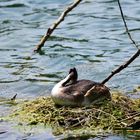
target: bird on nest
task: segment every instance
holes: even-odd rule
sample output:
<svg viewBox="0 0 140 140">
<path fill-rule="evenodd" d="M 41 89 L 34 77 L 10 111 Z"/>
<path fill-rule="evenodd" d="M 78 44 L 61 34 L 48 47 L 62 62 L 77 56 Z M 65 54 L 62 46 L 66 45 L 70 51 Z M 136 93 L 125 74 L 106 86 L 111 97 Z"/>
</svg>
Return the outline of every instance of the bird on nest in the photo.
<svg viewBox="0 0 140 140">
<path fill-rule="evenodd" d="M 73 68 L 69 70 L 69 74 L 62 80 L 55 85 L 52 90 L 51 95 L 51 96 L 53 100 L 56 105 L 65 106 L 88 106 L 92 104 L 99 103 L 97 102 L 103 101 L 107 99 L 107 100 L 111 100 L 111 95 L 109 91 L 109 88 L 104 85 L 100 83 L 95 82 L 90 80 L 82 79 L 83 80 L 78 80 L 78 74 L 76 68 Z"/>
</svg>

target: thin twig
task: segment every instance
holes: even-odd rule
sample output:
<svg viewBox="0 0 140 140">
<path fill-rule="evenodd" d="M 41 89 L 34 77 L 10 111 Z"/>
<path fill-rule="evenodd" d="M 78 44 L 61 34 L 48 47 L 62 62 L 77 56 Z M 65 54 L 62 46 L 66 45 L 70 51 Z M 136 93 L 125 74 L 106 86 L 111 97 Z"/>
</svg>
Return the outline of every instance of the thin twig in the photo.
<svg viewBox="0 0 140 140">
<path fill-rule="evenodd" d="M 120 120 L 123 121 L 130 120 L 137 116 L 140 116 L 140 112 L 138 113 L 133 115 L 127 118 Z"/>
<path fill-rule="evenodd" d="M 100 109 L 94 108 L 90 108 L 92 109 L 86 109 L 83 111 L 88 112 L 92 112 L 93 110 L 99 112 L 100 112 L 107 115 L 112 117 L 113 119 L 117 121 L 117 118 L 111 114 Z"/>
<path fill-rule="evenodd" d="M 123 70 L 125 68 L 137 58 L 140 54 L 140 49 L 138 49 L 136 53 L 127 60 L 129 61 L 127 61 L 123 64 L 119 66 L 119 67 L 112 71 L 110 75 L 101 82 L 101 84 L 104 84 L 108 81 L 116 74 Z"/>
<path fill-rule="evenodd" d="M 44 45 L 47 40 L 53 32 L 62 21 L 64 21 L 64 20 L 68 13 L 78 5 L 82 0 L 74 0 L 74 3 L 69 6 L 64 10 L 66 11 L 63 11 L 59 18 L 56 20 L 57 21 L 53 23 L 51 27 L 48 28 L 47 32 L 42 38 L 40 42 L 36 47 L 34 51 L 37 52 L 39 52 Z"/>
<path fill-rule="evenodd" d="M 122 121 L 120 121 L 113 115 L 100 109 L 92 108 L 93 109 L 89 109 L 85 111 L 90 111 L 94 110 L 107 115 L 111 117 L 117 122 L 123 124 L 121 125 L 125 125 L 127 124 Z"/>
<path fill-rule="evenodd" d="M 130 33 L 126 22 L 124 16 L 122 8 L 120 2 L 120 0 L 118 0 L 118 3 L 121 15 L 122 19 L 123 20 L 126 31 L 126 34 L 127 32 L 129 39 L 133 42 L 131 43 L 135 45 L 134 46 L 138 49 L 139 49 L 138 45 L 136 43 L 133 39 Z"/>
<path fill-rule="evenodd" d="M 134 40 L 133 39 L 131 35 L 127 26 L 127 24 L 125 20 L 121 5 L 119 0 L 118 0 L 118 4 L 120 9 L 122 20 L 123 18 L 124 25 L 129 38 L 137 49 L 139 50 L 131 57 L 123 64 L 121 65 L 113 71 L 112 72 L 108 77 L 104 79 L 101 83 L 104 84 L 108 81 L 116 74 L 123 70 L 125 68 L 137 58 L 140 54 L 140 50 L 138 46 Z"/>
</svg>

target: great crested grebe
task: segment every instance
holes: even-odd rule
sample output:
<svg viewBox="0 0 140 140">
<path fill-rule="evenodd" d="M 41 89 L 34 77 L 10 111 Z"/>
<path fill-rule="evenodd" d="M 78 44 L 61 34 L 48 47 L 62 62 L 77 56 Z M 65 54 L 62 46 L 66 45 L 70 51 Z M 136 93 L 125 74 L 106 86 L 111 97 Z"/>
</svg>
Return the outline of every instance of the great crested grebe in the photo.
<svg viewBox="0 0 140 140">
<path fill-rule="evenodd" d="M 52 90 L 51 95 L 51 96 L 53 100 L 56 105 L 67 106 L 88 106 L 91 104 L 98 103 L 96 102 L 103 101 L 104 99 L 108 99 L 111 100 L 111 95 L 108 88 L 104 85 L 90 80 L 84 80 L 86 79 L 81 80 L 77 80 L 78 78 L 78 76 L 76 68 L 71 68 L 73 69 L 70 69 L 68 76 L 55 85 Z"/>
</svg>

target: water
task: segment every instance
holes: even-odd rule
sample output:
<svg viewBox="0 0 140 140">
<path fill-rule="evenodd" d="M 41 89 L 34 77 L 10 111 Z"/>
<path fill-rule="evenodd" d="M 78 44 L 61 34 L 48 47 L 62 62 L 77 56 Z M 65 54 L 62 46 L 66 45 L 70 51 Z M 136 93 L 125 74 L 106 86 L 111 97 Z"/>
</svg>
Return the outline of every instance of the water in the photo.
<svg viewBox="0 0 140 140">
<path fill-rule="evenodd" d="M 66 5 L 72 2 L 72 0 L 45 0 L 0 0 L 0 89 L 1 87 L 0 97 L 9 98 L 17 93 L 19 98 L 31 99 L 40 96 L 48 96 L 54 84 L 65 76 L 71 67 L 77 67 L 79 74 L 79 78 L 84 78 L 96 81 L 101 81 L 115 68 L 123 62 L 127 60 L 130 56 L 136 52 L 136 48 L 131 43 L 126 34 L 117 3 L 115 0 L 85 0 L 67 16 L 64 22 L 54 32 L 51 38 L 46 43 L 43 49 L 44 54 L 34 54 L 33 51 L 35 47 L 38 43 L 42 35 L 44 35 L 48 28 L 59 16 L 64 9 Z M 112 89 L 121 89 L 127 94 L 136 86 L 140 85 L 140 56 L 125 70 L 112 78 L 107 84 Z M 126 16 L 127 24 L 134 39 L 139 45 L 140 41 L 139 37 L 140 35 L 140 2 L 136 0 L 129 1 L 125 0 L 122 3 L 123 10 Z M 14 124 L 9 124 L 3 121 L 0 125 L 0 131 L 6 130 L 6 133 L 0 134 L 0 139 L 22 139 L 26 138 L 31 139 L 55 139 L 50 130 L 43 130 L 39 134 L 25 133 L 24 134 L 16 129 L 13 130 Z M 125 139 L 137 139 L 136 135 L 129 138 L 128 136 L 109 136 L 104 139 L 112 139 L 120 140 Z M 11 109 L 10 106 L 4 105 L 0 105 L 1 116 L 7 113 Z M 63 138 L 63 136 L 59 136 L 58 139 Z M 96 137 L 91 139 L 101 139 Z M 139 93 L 137 97 L 140 97 Z"/>
</svg>

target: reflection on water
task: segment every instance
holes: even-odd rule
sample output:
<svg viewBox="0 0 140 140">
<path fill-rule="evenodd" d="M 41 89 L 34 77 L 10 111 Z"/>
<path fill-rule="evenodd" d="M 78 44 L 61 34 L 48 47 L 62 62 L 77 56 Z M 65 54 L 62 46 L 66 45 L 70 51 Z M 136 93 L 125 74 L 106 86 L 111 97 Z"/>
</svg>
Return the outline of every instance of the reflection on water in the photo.
<svg viewBox="0 0 140 140">
<path fill-rule="evenodd" d="M 101 81 L 115 68 L 130 57 L 136 50 L 132 45 L 126 34 L 122 21 L 117 3 L 115 0 L 102 0 L 98 1 L 87 0 L 82 2 L 77 8 L 73 10 L 62 24 L 58 28 L 49 39 L 44 46 L 42 54 L 34 54 L 33 49 L 47 29 L 58 17 L 68 3 L 72 2 L 72 0 L 46 0 L 48 1 L 40 0 L 20 0 L 22 1 L 14 0 L 0 0 L 0 75 L 1 90 L 0 97 L 11 97 L 17 92 L 19 98 L 29 98 L 45 95 L 49 95 L 51 90 L 52 86 L 66 75 L 70 67 L 76 67 L 79 72 L 79 78 L 84 78 L 97 81 Z M 112 89 L 121 89 L 127 91 L 132 90 L 135 85 L 140 85 L 140 58 L 138 58 L 125 70 L 116 76 L 109 82 L 107 84 Z M 130 31 L 135 40 L 140 43 L 139 35 L 140 37 L 140 11 L 139 7 L 140 3 L 136 0 L 130 1 L 124 0 L 122 5 Z M 122 139 L 118 137 L 117 139 Z"/>
</svg>

